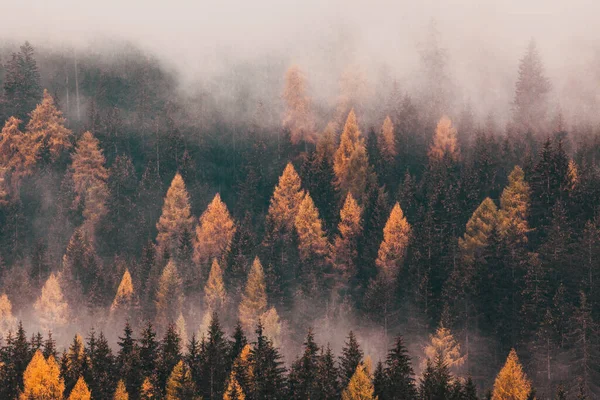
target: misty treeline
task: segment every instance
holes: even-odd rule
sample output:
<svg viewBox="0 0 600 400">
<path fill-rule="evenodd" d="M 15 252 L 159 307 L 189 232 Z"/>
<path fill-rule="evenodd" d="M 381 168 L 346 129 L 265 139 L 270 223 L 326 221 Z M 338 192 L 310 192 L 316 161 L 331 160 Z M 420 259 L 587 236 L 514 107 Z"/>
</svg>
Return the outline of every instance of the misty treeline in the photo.
<svg viewBox="0 0 600 400">
<path fill-rule="evenodd" d="M 567 121 L 548 104 L 551 82 L 545 77 L 542 61 L 533 41 L 520 61 L 510 123 L 502 130 L 491 115 L 479 121 L 468 108 L 457 109 L 444 67 L 445 53 L 434 43 L 422 53 L 424 84 L 419 95 L 410 95 L 389 81 L 386 95 L 368 102 L 361 73 L 350 68 L 340 78 L 340 96 L 329 111 L 312 101 L 309 76 L 297 65 L 286 70 L 277 102 L 251 101 L 253 93 L 237 92 L 233 109 L 223 110 L 210 93 L 181 93 L 176 76 L 133 47 L 106 58 L 60 51 L 36 53 L 28 42 L 13 54 L 3 54 L 0 153 L 0 250 L 1 262 L 2 398 L 90 398 L 116 398 L 337 399 L 475 399 L 477 393 L 496 399 L 594 398 L 600 395 L 599 298 L 597 279 L 600 251 L 600 220 L 598 216 L 600 131 L 587 121 Z M 276 125 L 266 122 L 275 114 L 281 114 Z M 23 327 L 41 333 L 28 338 Z M 280 110 L 265 109 L 271 103 L 280 103 Z"/>
</svg>

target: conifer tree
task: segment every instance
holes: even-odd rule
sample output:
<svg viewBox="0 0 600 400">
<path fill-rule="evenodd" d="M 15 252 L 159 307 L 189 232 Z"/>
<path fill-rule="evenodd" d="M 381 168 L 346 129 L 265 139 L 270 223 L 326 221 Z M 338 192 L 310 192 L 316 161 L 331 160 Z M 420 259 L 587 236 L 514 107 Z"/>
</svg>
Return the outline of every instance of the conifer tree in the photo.
<svg viewBox="0 0 600 400">
<path fill-rule="evenodd" d="M 338 233 L 335 237 L 331 251 L 331 260 L 336 276 L 336 287 L 342 287 L 347 286 L 349 281 L 353 279 L 357 273 L 358 241 L 360 237 L 362 229 L 362 210 L 350 192 L 348 194 L 340 213 L 340 221 L 338 225 Z"/>
<path fill-rule="evenodd" d="M 157 324 L 160 326 L 165 326 L 170 322 L 174 322 L 181 312 L 183 297 L 181 285 L 182 283 L 178 272 L 174 262 L 170 260 L 164 269 L 160 278 L 156 294 L 156 298 L 155 302 L 156 306 Z"/>
<path fill-rule="evenodd" d="M 52 273 L 46 282 L 43 288 L 40 296 L 33 306 L 36 312 L 44 330 L 55 329 L 64 325 L 68 322 L 69 314 L 69 307 L 63 296 L 59 281 L 56 276 Z"/>
<path fill-rule="evenodd" d="M 99 141 L 89 132 L 85 132 L 78 141 L 76 151 L 73 155 L 71 167 L 74 190 L 76 195 L 74 201 L 73 208 L 81 207 L 83 211 L 83 215 L 88 232 L 92 233 L 98 222 L 107 212 L 106 204 L 109 196 L 107 181 L 108 179 L 108 172 L 104 165 L 105 159 L 99 146 Z"/>
<path fill-rule="evenodd" d="M 117 384 L 117 386 L 114 393 L 113 400 L 129 400 L 129 395 L 126 388 L 124 381 L 120 379 Z"/>
<path fill-rule="evenodd" d="M 414 380 L 414 373 L 409 356 L 402 337 L 397 336 L 394 347 L 388 352 L 385 369 L 383 371 L 383 383 L 381 393 L 379 400 L 395 400 L 417 398 L 417 392 Z"/>
<path fill-rule="evenodd" d="M 4 89 L 5 99 L 8 101 L 10 114 L 16 115 L 23 120 L 28 114 L 38 103 L 41 98 L 42 92 L 40 84 L 40 73 L 34 55 L 34 49 L 29 42 L 25 42 L 20 48 L 19 53 L 13 53 L 6 67 L 6 74 L 4 78 Z"/>
<path fill-rule="evenodd" d="M 2 168 L 4 181 L 3 189 L 7 193 L 18 199 L 21 180 L 32 173 L 38 160 L 39 144 L 32 135 L 21 132 L 19 129 L 20 120 L 14 117 L 10 117 L 6 121 L 2 129 L 0 136 L 0 167 Z"/>
<path fill-rule="evenodd" d="M 140 394 L 139 399 L 142 400 L 153 400 L 157 398 L 157 391 L 149 377 L 146 377 L 140 388 Z"/>
<path fill-rule="evenodd" d="M 451 121 L 448 117 L 444 116 L 438 122 L 432 144 L 431 144 L 428 155 L 431 161 L 440 161 L 446 159 L 453 161 L 457 161 L 460 156 L 460 150 L 459 150 L 456 136 L 457 132 L 453 126 Z"/>
<path fill-rule="evenodd" d="M 238 355 L 233 362 L 231 371 L 230 378 L 235 377 L 236 382 L 240 387 L 240 393 L 243 393 L 245 397 L 251 390 L 251 384 L 253 377 L 253 371 L 250 362 L 250 357 L 251 347 L 249 344 L 245 344 L 240 350 Z M 228 385 L 228 390 L 225 392 L 231 392 Z"/>
<path fill-rule="evenodd" d="M 223 282 L 222 271 L 216 258 L 214 257 L 208 280 L 204 289 L 204 304 L 206 310 L 220 312 L 224 307 L 227 300 L 227 296 Z"/>
<path fill-rule="evenodd" d="M 304 351 L 302 355 L 292 366 L 290 373 L 290 398 L 298 400 L 316 398 L 318 395 L 318 382 L 317 377 L 319 356 L 318 351 L 318 347 L 314 340 L 314 333 L 310 327 L 304 342 Z"/>
<path fill-rule="evenodd" d="M 497 376 L 494 384 L 494 388 L 492 396 L 492 400 L 523 400 L 527 399 L 531 389 L 531 384 L 523 370 L 522 366 L 519 361 L 516 351 L 512 349 L 509 354 L 505 364 Z"/>
<path fill-rule="evenodd" d="M 227 356 L 228 352 L 228 345 L 221 327 L 217 313 L 213 313 L 204 349 L 203 359 L 201 363 L 201 378 L 199 387 L 204 398 L 209 399 L 221 399 L 226 388 L 225 384 L 229 374 L 230 364 Z"/>
<path fill-rule="evenodd" d="M 340 143 L 334 157 L 334 161 L 335 185 L 342 198 L 350 191 L 355 198 L 361 198 L 364 193 L 367 182 L 367 177 L 369 173 L 369 167 L 367 154 L 364 142 L 361 135 L 354 110 L 350 110 L 347 120 L 340 138 Z"/>
<path fill-rule="evenodd" d="M 317 291 L 321 280 L 325 260 L 328 250 L 328 244 L 319 214 L 310 195 L 307 193 L 301 203 L 296 216 L 295 221 L 296 232 L 298 237 L 298 249 L 302 266 L 300 274 L 303 280 L 305 293 L 309 293 Z"/>
<path fill-rule="evenodd" d="M 289 130 L 291 140 L 294 145 L 302 141 L 307 142 L 313 142 L 315 138 L 314 118 L 312 111 L 311 101 L 306 92 L 306 80 L 304 75 L 298 66 L 293 65 L 286 71 L 285 82 L 285 87 L 283 93 L 283 97 L 286 104 L 286 109 L 283 122 L 283 127 Z"/>
<path fill-rule="evenodd" d="M 396 142 L 393 123 L 390 117 L 386 116 L 382 126 L 381 131 L 378 137 L 378 145 L 380 153 L 382 154 L 387 162 L 392 162 L 397 152 L 396 149 Z"/>
<path fill-rule="evenodd" d="M 165 197 L 161 216 L 156 226 L 158 233 L 156 240 L 160 255 L 166 251 L 173 255 L 175 255 L 183 234 L 192 231 L 193 220 L 190 209 L 189 195 L 186 189 L 183 179 L 178 172 L 173 179 Z"/>
<path fill-rule="evenodd" d="M 424 349 L 426 359 L 434 360 L 436 356 L 440 356 L 444 364 L 449 368 L 453 368 L 460 367 L 465 361 L 466 357 L 462 354 L 460 345 L 451 332 L 450 329 L 445 326 L 444 321 L 441 321 L 434 335 L 430 335 L 430 342 Z"/>
<path fill-rule="evenodd" d="M 519 133 L 540 133 L 545 128 L 547 108 L 547 97 L 551 87 L 550 81 L 545 75 L 543 65 L 535 41 L 531 40 L 525 54 L 519 63 L 518 76 L 515 88 L 515 95 L 513 103 L 514 111 L 513 120 Z"/>
<path fill-rule="evenodd" d="M 384 236 L 383 241 L 380 246 L 376 263 L 379 268 L 379 271 L 387 277 L 396 277 L 402 267 L 406 253 L 408 244 L 410 240 L 411 231 L 411 227 L 404 216 L 403 212 L 398 202 L 396 203 L 391 211 L 390 216 L 384 228 Z"/>
<path fill-rule="evenodd" d="M 117 292 L 110 308 L 111 316 L 121 312 L 126 316 L 129 316 L 134 307 L 136 302 L 134 290 L 131 276 L 128 269 L 126 268 L 120 283 L 118 287 Z"/>
<path fill-rule="evenodd" d="M 76 383 L 69 396 L 68 400 L 91 400 L 91 393 L 86 384 L 83 377 L 79 377 Z"/>
<path fill-rule="evenodd" d="M 16 319 L 12 313 L 12 304 L 5 293 L 0 296 L 0 337 L 6 338 L 9 331 L 14 331 L 17 325 Z"/>
<path fill-rule="evenodd" d="M 22 391 L 19 395 L 20 400 L 38 399 L 43 400 L 61 400 L 64 389 L 64 382 L 60 375 L 60 370 L 53 357 L 49 357 L 47 361 L 39 349 L 34 354 L 24 373 L 23 378 L 24 386 Z"/>
<path fill-rule="evenodd" d="M 261 315 L 260 319 L 262 322 L 264 330 L 264 335 L 269 338 L 272 342 L 274 346 L 279 346 L 281 342 L 281 325 L 279 317 L 275 307 L 271 307 Z"/>
<path fill-rule="evenodd" d="M 421 378 L 419 390 L 420 398 L 425 399 L 438 400 L 447 399 L 450 397 L 451 385 L 451 376 L 447 366 L 441 354 L 437 354 L 434 360 L 427 359 L 426 367 Z"/>
<path fill-rule="evenodd" d="M 267 231 L 274 239 L 277 235 L 288 234 L 293 232 L 296 217 L 301 203 L 304 197 L 304 193 L 301 189 L 301 181 L 292 164 L 288 163 L 285 168 L 274 191 L 273 195 L 271 199 L 266 219 Z"/>
<path fill-rule="evenodd" d="M 339 372 L 336 366 L 333 354 L 329 345 L 327 345 L 326 351 L 321 350 L 319 357 L 316 376 L 317 382 L 316 381 L 317 389 L 317 398 L 324 400 L 331 400 L 338 399 L 341 393 L 341 390 L 339 380 Z"/>
<path fill-rule="evenodd" d="M 157 365 L 159 344 L 156 339 L 156 333 L 150 321 L 148 321 L 141 334 L 141 338 L 139 340 L 139 353 L 142 376 L 153 379 L 150 382 L 154 388 L 154 384 L 152 381 L 155 377 L 157 369 Z"/>
<path fill-rule="evenodd" d="M 133 337 L 133 331 L 128 321 L 126 322 L 123 332 L 123 336 L 119 338 L 118 344 L 119 348 L 116 359 L 116 369 L 117 375 L 124 381 L 127 393 L 131 394 L 133 398 L 138 393 L 139 388 L 143 381 L 142 368 L 140 357 L 140 350 L 136 341 Z"/>
<path fill-rule="evenodd" d="M 461 253 L 462 261 L 467 265 L 472 265 L 475 261 L 479 253 L 488 245 L 489 237 L 496 227 L 498 217 L 497 208 L 493 201 L 488 196 L 474 212 L 467 224 L 465 233 L 458 243 Z"/>
<path fill-rule="evenodd" d="M 159 389 L 164 390 L 174 367 L 181 361 L 181 339 L 177 333 L 176 326 L 172 323 L 170 323 L 166 330 L 163 338 L 160 343 L 157 361 L 157 384 Z"/>
<path fill-rule="evenodd" d="M 188 342 L 187 327 L 185 319 L 182 313 L 181 312 L 175 324 L 177 335 L 179 336 L 182 346 L 182 347 L 186 346 Z"/>
<path fill-rule="evenodd" d="M 194 400 L 199 398 L 195 396 L 195 388 L 191 377 L 190 370 L 185 366 L 184 362 L 180 360 L 173 369 L 166 384 L 166 393 L 165 400 L 182 400 L 187 399 Z"/>
<path fill-rule="evenodd" d="M 205 265 L 212 259 L 216 258 L 219 262 L 223 262 L 225 257 L 230 249 L 233 237 L 236 231 L 235 224 L 225 204 L 221 199 L 220 195 L 217 193 L 214 198 L 200 218 L 199 223 L 196 228 L 196 236 L 194 244 L 194 260 L 199 265 Z"/>
<path fill-rule="evenodd" d="M 61 369 L 61 373 L 65 380 L 66 393 L 70 393 L 77 383 L 79 378 L 86 372 L 87 364 L 87 358 L 85 352 L 85 348 L 82 337 L 78 334 L 76 334 L 67 352 L 63 354 Z"/>
<path fill-rule="evenodd" d="M 239 319 L 242 326 L 246 331 L 250 331 L 256 326 L 258 319 L 266 309 L 267 305 L 267 297 L 265 289 L 265 280 L 262 266 L 259 259 L 256 257 L 249 272 L 246 286 L 239 307 Z"/>
<path fill-rule="evenodd" d="M 256 341 L 253 345 L 250 355 L 250 363 L 253 373 L 251 381 L 251 398 L 256 399 L 264 400 L 285 397 L 286 382 L 285 375 L 285 368 L 281 359 L 282 357 L 269 339 L 263 335 L 262 324 L 259 322 L 256 329 Z"/>
<path fill-rule="evenodd" d="M 356 337 L 353 331 L 350 331 L 347 339 L 342 350 L 342 354 L 339 361 L 339 368 L 341 384 L 345 388 L 348 384 L 349 381 L 356 371 L 358 366 L 363 362 L 363 352 L 360 347 Z"/>
<path fill-rule="evenodd" d="M 235 371 L 232 371 L 229 377 L 227 382 L 227 386 L 223 396 L 223 400 L 245 400 L 245 395 L 243 390 L 240 384 L 237 379 Z"/>
<path fill-rule="evenodd" d="M 363 364 L 359 364 L 356 368 L 355 372 L 349 381 L 347 386 L 342 393 L 342 400 L 375 400 L 374 393 L 374 389 L 369 372 Z"/>
</svg>

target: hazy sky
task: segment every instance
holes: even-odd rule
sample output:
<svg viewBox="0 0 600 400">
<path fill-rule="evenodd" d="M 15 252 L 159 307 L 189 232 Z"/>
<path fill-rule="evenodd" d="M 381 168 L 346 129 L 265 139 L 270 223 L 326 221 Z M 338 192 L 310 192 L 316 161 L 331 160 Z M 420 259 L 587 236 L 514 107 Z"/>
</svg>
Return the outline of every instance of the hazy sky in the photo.
<svg viewBox="0 0 600 400">
<path fill-rule="evenodd" d="M 0 31 L 2 37 L 21 41 L 27 39 L 37 44 L 60 43 L 87 45 L 94 39 L 104 37 L 130 40 L 173 64 L 186 79 L 198 80 L 217 74 L 241 61 L 251 62 L 272 56 L 300 64 L 318 88 L 321 80 L 330 80 L 326 70 L 335 64 L 333 54 L 341 50 L 369 72 L 380 72 L 382 67 L 409 87 L 418 62 L 418 44 L 424 38 L 430 21 L 435 20 L 450 58 L 452 76 L 464 89 L 464 98 L 478 98 L 478 103 L 511 101 L 506 88 L 514 83 L 518 61 L 531 37 L 535 38 L 557 95 L 567 87 L 591 86 L 580 82 L 582 76 L 588 76 L 600 47 L 600 27 L 597 22 L 600 11 L 600 2 L 592 0 L 410 0 L 331 1 L 315 0 L 290 1 L 276 0 L 225 0 L 203 1 L 178 0 L 160 1 L 120 0 L 87 1 L 83 0 L 4 0 L 2 7 L 3 16 Z"/>
</svg>

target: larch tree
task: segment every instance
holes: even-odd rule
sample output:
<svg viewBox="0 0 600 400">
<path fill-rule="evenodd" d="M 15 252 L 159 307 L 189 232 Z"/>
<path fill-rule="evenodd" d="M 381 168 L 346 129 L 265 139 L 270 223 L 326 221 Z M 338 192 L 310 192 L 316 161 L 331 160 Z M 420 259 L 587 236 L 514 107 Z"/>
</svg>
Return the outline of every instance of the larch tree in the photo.
<svg viewBox="0 0 600 400">
<path fill-rule="evenodd" d="M 275 307 L 271 307 L 260 316 L 260 319 L 263 325 L 264 331 L 264 335 L 270 339 L 274 346 L 278 347 L 281 343 L 281 325 L 279 316 Z"/>
<path fill-rule="evenodd" d="M 226 205 L 221 199 L 220 195 L 217 193 L 214 198 L 200 218 L 199 223 L 196 227 L 196 236 L 194 244 L 194 261 L 199 265 L 204 265 L 214 258 L 222 262 L 230 248 L 232 240 L 236 230 L 235 224 L 228 210 Z"/>
<path fill-rule="evenodd" d="M 296 144 L 302 141 L 312 143 L 315 139 L 315 126 L 311 101 L 307 93 L 306 80 L 304 75 L 298 66 L 294 65 L 287 70 L 285 77 L 285 85 L 283 93 L 286 108 L 282 126 L 289 131 L 292 143 Z"/>
<path fill-rule="evenodd" d="M 129 400 L 129 395 L 128 393 L 124 382 L 123 379 L 120 379 L 117 384 L 113 398 L 113 400 Z"/>
<path fill-rule="evenodd" d="M 497 376 L 495 380 L 492 396 L 492 400 L 526 400 L 531 390 L 531 384 L 525 373 L 516 353 L 516 352 L 513 348 L 509 354 L 505 364 Z"/>
<path fill-rule="evenodd" d="M 227 294 L 224 285 L 222 271 L 216 258 L 214 258 L 208 279 L 204 289 L 204 304 L 206 312 L 212 313 L 213 311 L 220 312 L 223 310 L 227 300 Z"/>
<path fill-rule="evenodd" d="M 63 296 L 59 281 L 53 272 L 47 280 L 42 289 L 41 295 L 34 304 L 34 308 L 44 330 L 54 330 L 58 327 L 64 326 L 69 320 L 69 306 Z"/>
<path fill-rule="evenodd" d="M 350 281 L 354 278 L 357 272 L 358 243 L 362 230 L 362 209 L 350 192 L 348 193 L 342 209 L 340 211 L 340 221 L 338 225 L 338 233 L 335 237 L 331 251 L 331 263 L 336 274 L 334 286 L 339 287 L 347 286 Z"/>
<path fill-rule="evenodd" d="M 54 100 L 47 90 L 44 90 L 42 101 L 31 113 L 30 119 L 27 125 L 26 130 L 35 140 L 39 142 L 42 149 L 47 149 L 52 160 L 55 161 L 59 159 L 63 153 L 72 147 L 71 140 L 72 132 L 65 127 L 66 120 L 63 116 L 61 111 L 54 105 Z"/>
<path fill-rule="evenodd" d="M 22 391 L 19 396 L 19 400 L 28 400 L 32 399 L 41 400 L 61 400 L 63 397 L 63 392 L 65 388 L 64 382 L 60 374 L 60 370 L 52 355 L 46 360 L 43 355 L 41 350 L 38 349 L 34 354 L 25 371 L 23 377 L 24 386 Z"/>
<path fill-rule="evenodd" d="M 126 269 L 117 290 L 117 292 L 110 308 L 110 314 L 113 316 L 117 314 L 122 314 L 125 316 L 130 316 L 131 312 L 136 305 L 136 299 L 131 276 L 128 269 Z"/>
<path fill-rule="evenodd" d="M 391 118 L 388 116 L 386 116 L 377 139 L 377 144 L 380 152 L 383 156 L 387 162 L 391 163 L 396 155 L 397 153 L 396 148 L 396 144 L 394 128 Z"/>
<path fill-rule="evenodd" d="M 402 267 L 411 235 L 411 227 L 406 219 L 402 210 L 398 202 L 396 202 L 387 221 L 383 231 L 384 235 L 383 240 L 380 246 L 376 263 L 380 271 L 389 277 L 396 277 Z"/>
<path fill-rule="evenodd" d="M 181 175 L 178 172 L 173 179 L 165 197 L 161 215 L 156 226 L 158 233 L 156 240 L 159 250 L 159 254 L 163 254 L 167 250 L 171 255 L 175 255 L 185 232 L 192 232 L 193 220 L 190 209 L 190 202 L 189 195 L 186 189 L 185 184 Z"/>
<path fill-rule="evenodd" d="M 155 301 L 156 307 L 156 313 L 157 325 L 166 327 L 169 322 L 174 322 L 181 312 L 183 301 L 182 282 L 174 262 L 170 260 L 165 267 L 159 280 Z"/>
<path fill-rule="evenodd" d="M 17 322 L 16 318 L 12 315 L 12 305 L 7 295 L 5 293 L 0 296 L 0 335 L 2 338 L 6 338 L 8 333 L 14 331 L 17 326 Z"/>
<path fill-rule="evenodd" d="M 374 392 L 374 388 L 370 374 L 367 367 L 363 364 L 358 365 L 354 374 L 350 380 L 347 387 L 342 391 L 342 400 L 375 400 Z"/>
<path fill-rule="evenodd" d="M 300 205 L 298 212 L 295 219 L 295 225 L 298 241 L 298 249 L 301 265 L 301 271 L 303 290 L 307 293 L 316 293 L 321 283 L 324 266 L 328 251 L 328 243 L 318 211 L 309 193 L 306 193 L 304 198 Z"/>
<path fill-rule="evenodd" d="M 177 334 L 180 338 L 183 345 L 187 345 L 188 341 L 187 326 L 185 319 L 182 312 L 181 311 L 175 323 L 175 329 L 176 327 Z"/>
<path fill-rule="evenodd" d="M 489 197 L 484 200 L 474 212 L 467 223 L 465 232 L 462 238 L 459 238 L 458 244 L 460 249 L 463 262 L 468 265 L 472 265 L 475 261 L 479 253 L 488 245 L 490 236 L 496 228 L 498 221 L 498 211 L 494 202 Z"/>
<path fill-rule="evenodd" d="M 542 133 L 547 123 L 548 95 L 551 89 L 551 83 L 545 75 L 544 67 L 536 45 L 535 41 L 531 40 L 525 54 L 519 63 L 517 81 L 515 87 L 515 95 L 513 103 L 513 121 L 519 133 L 529 133 L 538 134 Z"/>
<path fill-rule="evenodd" d="M 439 121 L 436 128 L 434 137 L 428 153 L 430 160 L 434 162 L 438 162 L 447 158 L 452 161 L 457 161 L 460 156 L 460 152 L 457 140 L 457 130 L 453 127 L 452 122 L 447 116 L 443 116 Z"/>
<path fill-rule="evenodd" d="M 99 220 L 107 213 L 107 202 L 109 195 L 107 183 L 108 177 L 108 171 L 105 167 L 105 159 L 99 146 L 99 141 L 89 131 L 84 133 L 77 143 L 77 147 L 75 152 L 72 157 L 72 162 L 71 167 L 74 191 L 76 195 L 74 201 L 73 208 L 82 208 L 85 221 L 84 226 L 88 227 L 88 231 L 91 235 Z"/>
<path fill-rule="evenodd" d="M 157 398 L 157 390 L 151 380 L 150 377 L 146 377 L 141 385 L 139 399 L 142 400 L 153 400 Z"/>
<path fill-rule="evenodd" d="M 32 173 L 38 159 L 39 143 L 36 142 L 31 134 L 21 132 L 19 128 L 20 120 L 14 117 L 10 117 L 6 121 L 0 134 L 0 168 L 2 169 L 5 181 L 3 189 L 14 197 L 18 197 L 21 180 Z"/>
<path fill-rule="evenodd" d="M 430 335 L 430 341 L 424 349 L 425 358 L 424 359 L 423 367 L 425 367 L 425 362 L 427 359 L 434 360 L 439 356 L 447 368 L 457 368 L 464 364 L 466 357 L 462 354 L 460 345 L 450 330 L 441 322 L 434 335 Z"/>
<path fill-rule="evenodd" d="M 271 198 L 266 220 L 267 227 L 270 235 L 274 236 L 293 232 L 296 217 L 301 203 L 304 197 L 304 193 L 301 187 L 301 180 L 292 164 L 288 162 L 282 174 Z"/>
<path fill-rule="evenodd" d="M 91 400 L 91 393 L 83 377 L 79 377 L 75 386 L 72 390 L 69 396 L 68 400 Z"/>
<path fill-rule="evenodd" d="M 245 395 L 243 389 L 238 381 L 236 372 L 233 369 L 228 379 L 227 386 L 223 396 L 223 400 L 245 400 Z"/>
<path fill-rule="evenodd" d="M 265 312 L 267 305 L 267 297 L 265 287 L 265 281 L 263 269 L 259 259 L 256 257 L 249 272 L 245 289 L 242 295 L 242 299 L 239 305 L 239 319 L 242 326 L 246 332 L 252 332 L 258 322 L 260 316 Z"/>
<path fill-rule="evenodd" d="M 335 180 L 334 184 L 343 197 L 350 191 L 355 198 L 362 198 L 366 187 L 369 170 L 368 158 L 365 145 L 359 129 L 357 119 L 353 109 L 349 114 L 340 138 L 340 144 L 334 155 L 334 162 L 333 167 L 335 176 Z"/>
<path fill-rule="evenodd" d="M 530 188 L 526 181 L 524 172 L 519 166 L 515 166 L 508 178 L 508 184 L 502 193 L 500 201 L 500 231 L 503 236 L 506 237 L 511 247 L 527 243 L 527 238 L 526 234 L 529 232 L 528 219 L 530 203 Z"/>
<path fill-rule="evenodd" d="M 195 388 L 190 371 L 181 359 L 174 367 L 166 383 L 166 393 L 165 400 L 196 400 L 200 398 L 195 395 Z"/>
</svg>

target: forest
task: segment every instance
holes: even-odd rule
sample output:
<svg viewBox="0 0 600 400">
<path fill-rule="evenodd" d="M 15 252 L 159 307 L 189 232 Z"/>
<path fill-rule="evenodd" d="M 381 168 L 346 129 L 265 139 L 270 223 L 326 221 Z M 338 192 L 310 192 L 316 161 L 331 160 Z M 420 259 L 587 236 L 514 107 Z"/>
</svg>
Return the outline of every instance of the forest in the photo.
<svg viewBox="0 0 600 400">
<path fill-rule="evenodd" d="M 454 102 L 445 63 L 446 53 L 434 39 L 420 52 L 424 85 L 419 96 L 404 89 L 394 80 L 382 76 L 384 91 L 367 97 L 365 76 L 351 64 L 339 77 L 339 93 L 331 105 L 312 97 L 311 73 L 300 65 L 262 65 L 240 72 L 231 97 L 211 95 L 210 85 L 196 92 L 181 91 L 178 74 L 147 52 L 128 43 L 115 44 L 115 51 L 104 56 L 24 44 L 0 47 L 0 399 L 58 399 L 351 400 L 600 399 L 600 149 L 600 125 L 592 120 L 568 118 L 548 100 L 553 87 L 535 41 L 531 40 L 518 62 L 509 120 L 500 122 L 492 112 L 481 117 L 467 104 Z M 242 81 L 262 68 L 275 94 L 266 102 Z"/>
</svg>

